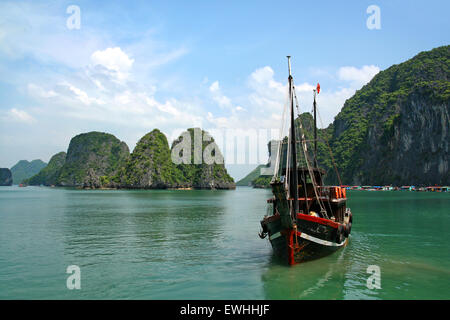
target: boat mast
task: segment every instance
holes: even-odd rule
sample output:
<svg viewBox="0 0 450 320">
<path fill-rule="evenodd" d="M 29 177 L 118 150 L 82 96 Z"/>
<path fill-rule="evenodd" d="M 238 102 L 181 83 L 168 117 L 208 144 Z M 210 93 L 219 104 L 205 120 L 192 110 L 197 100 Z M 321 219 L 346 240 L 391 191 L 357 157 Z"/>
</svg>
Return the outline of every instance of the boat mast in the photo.
<svg viewBox="0 0 450 320">
<path fill-rule="evenodd" d="M 290 134 L 291 136 L 291 150 L 292 160 L 291 164 L 292 168 L 292 183 L 290 189 L 291 192 L 290 196 L 293 200 L 293 205 L 291 213 L 294 221 L 296 221 L 297 215 L 299 209 L 298 200 L 298 181 L 297 162 L 296 143 L 296 139 L 294 117 L 294 110 L 293 87 L 293 79 L 291 73 L 290 56 L 287 56 L 288 60 L 289 76 L 288 81 L 289 79 L 289 94 L 291 105 L 291 130 Z"/>
<path fill-rule="evenodd" d="M 317 169 L 318 168 L 317 157 L 317 124 L 316 105 L 316 89 L 313 90 L 314 94 L 314 100 L 313 104 L 314 114 L 314 165 Z"/>
</svg>

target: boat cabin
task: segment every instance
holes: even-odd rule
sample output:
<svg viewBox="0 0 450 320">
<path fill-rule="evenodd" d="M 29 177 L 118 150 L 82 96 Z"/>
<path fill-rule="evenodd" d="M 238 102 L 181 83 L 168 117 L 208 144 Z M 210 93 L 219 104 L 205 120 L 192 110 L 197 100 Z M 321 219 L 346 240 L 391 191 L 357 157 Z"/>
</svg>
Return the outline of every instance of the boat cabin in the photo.
<svg viewBox="0 0 450 320">
<path fill-rule="evenodd" d="M 325 174 L 325 170 L 318 168 L 311 168 L 311 172 L 313 175 L 317 188 L 315 191 L 314 186 L 308 167 L 301 167 L 297 169 L 298 195 L 299 213 L 320 217 L 324 217 L 321 212 L 322 208 L 326 210 L 326 215 L 331 219 L 337 222 L 343 222 L 346 208 L 346 188 L 338 186 L 323 186 L 323 178 Z M 285 176 L 281 176 L 281 181 L 272 183 L 272 187 L 275 194 L 279 192 L 280 184 L 283 184 L 286 178 Z M 293 179 L 289 179 L 291 183 L 290 189 L 294 187 Z M 275 198 L 268 200 L 268 202 L 276 202 Z M 292 169 L 290 169 L 288 174 L 292 174 Z M 289 200 L 292 201 L 291 197 Z"/>
</svg>

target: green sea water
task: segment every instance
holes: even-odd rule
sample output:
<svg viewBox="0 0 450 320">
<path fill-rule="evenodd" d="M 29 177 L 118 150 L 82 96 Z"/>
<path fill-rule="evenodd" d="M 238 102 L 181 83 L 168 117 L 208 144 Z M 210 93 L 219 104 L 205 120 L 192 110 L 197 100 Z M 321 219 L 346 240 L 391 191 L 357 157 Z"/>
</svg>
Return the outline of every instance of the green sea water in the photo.
<svg viewBox="0 0 450 320">
<path fill-rule="evenodd" d="M 285 265 L 274 257 L 269 242 L 258 237 L 259 221 L 266 212 L 266 199 L 271 196 L 270 191 L 243 187 L 233 191 L 165 190 L 144 191 L 126 190 L 83 190 L 36 187 L 0 187 L 0 299 L 450 299 L 450 193 L 435 193 L 350 191 L 348 205 L 352 210 L 354 219 L 349 246 L 325 258 L 291 267 Z M 81 290 L 69 290 L 66 286 L 67 275 L 66 268 L 70 265 L 78 265 L 81 271 Z M 380 269 L 381 289 L 367 288 L 367 267 L 376 264 Z"/>
</svg>

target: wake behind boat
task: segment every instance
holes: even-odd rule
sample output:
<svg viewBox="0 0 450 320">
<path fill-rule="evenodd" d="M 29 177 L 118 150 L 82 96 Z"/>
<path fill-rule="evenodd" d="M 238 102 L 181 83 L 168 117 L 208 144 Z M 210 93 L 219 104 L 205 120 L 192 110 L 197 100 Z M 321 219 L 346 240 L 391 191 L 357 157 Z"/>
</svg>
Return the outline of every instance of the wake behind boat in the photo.
<svg viewBox="0 0 450 320">
<path fill-rule="evenodd" d="M 346 203 L 346 189 L 339 186 L 323 186 L 325 171 L 317 166 L 317 117 L 316 96 L 320 91 L 320 85 L 314 91 L 314 139 L 313 160 L 311 162 L 304 130 L 300 121 L 299 130 L 296 129 L 294 118 L 294 99 L 298 111 L 298 105 L 291 70 L 290 59 L 288 55 L 289 77 L 289 96 L 288 105 L 290 109 L 290 126 L 288 138 L 286 142 L 278 144 L 274 173 L 271 183 L 273 197 L 267 200 L 271 208 L 270 214 L 265 216 L 261 222 L 262 230 L 260 234 L 261 239 L 268 236 L 274 252 L 290 265 L 325 256 L 343 247 L 347 244 L 352 225 L 352 214 Z M 298 161 L 302 157 L 306 166 L 300 167 Z"/>
</svg>

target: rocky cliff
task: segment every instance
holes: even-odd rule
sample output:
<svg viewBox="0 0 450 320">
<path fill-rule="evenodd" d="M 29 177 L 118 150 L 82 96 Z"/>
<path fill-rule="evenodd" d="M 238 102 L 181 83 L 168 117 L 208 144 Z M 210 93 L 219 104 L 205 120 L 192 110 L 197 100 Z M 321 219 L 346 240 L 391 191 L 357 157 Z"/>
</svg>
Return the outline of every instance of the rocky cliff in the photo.
<svg viewBox="0 0 450 320">
<path fill-rule="evenodd" d="M 222 189 L 231 189 L 235 188 L 234 180 L 228 175 L 223 163 L 207 163 L 208 159 L 202 157 L 208 152 L 223 161 L 219 148 L 215 144 L 213 139 L 200 129 L 190 129 L 174 143 L 171 150 L 166 137 L 157 128 L 140 139 L 131 155 L 126 144 L 110 134 L 98 132 L 83 133 L 71 139 L 67 153 L 62 152 L 53 156 L 48 165 L 37 174 L 24 182 L 32 185 L 50 185 L 80 187 L 85 188 L 129 188 L 152 189 L 175 188 Z M 192 133 L 192 144 L 194 140 L 194 130 L 198 130 L 202 136 L 210 138 L 206 141 L 200 142 L 201 156 L 200 163 L 175 163 L 172 158 L 172 150 L 179 147 L 178 143 L 189 141 Z"/>
<path fill-rule="evenodd" d="M 181 157 L 179 162 L 176 166 L 181 173 L 183 182 L 180 184 L 184 187 L 190 187 L 200 189 L 235 189 L 236 186 L 232 177 L 228 174 L 224 164 L 224 158 L 218 146 L 208 132 L 204 131 L 199 128 L 189 128 L 186 132 L 182 133 L 178 139 L 173 142 L 171 150 L 172 154 Z"/>
<path fill-rule="evenodd" d="M 223 164 L 223 159 L 219 149 L 215 144 L 213 139 L 205 132 L 197 128 L 195 129 L 189 129 L 185 132 L 175 141 L 170 149 L 166 136 L 162 133 L 157 128 L 140 139 L 123 169 L 119 172 L 118 177 L 113 180 L 118 182 L 119 187 L 126 188 L 142 188 L 146 189 L 161 188 L 183 188 L 206 189 L 233 189 L 235 186 L 233 179 L 229 176 Z M 214 163 L 208 164 L 208 160 L 204 158 L 205 150 L 211 150 L 213 155 L 222 161 L 221 164 Z M 199 141 L 199 158 L 195 157 L 195 132 L 202 138 Z M 184 151 L 185 159 L 177 162 L 177 156 L 172 159 L 172 154 L 177 154 L 180 160 Z M 202 141 L 203 137 L 208 137 L 206 141 Z"/>
<path fill-rule="evenodd" d="M 254 169 L 247 175 L 243 178 L 237 182 L 236 181 L 236 186 L 252 186 L 256 183 L 253 182 L 260 177 L 261 168 L 266 167 L 266 165 L 259 165 Z"/>
<path fill-rule="evenodd" d="M 99 132 L 90 132 L 78 135 L 71 139 L 64 164 L 58 179 L 58 185 L 65 186 L 73 186 L 89 188 L 96 188 L 113 184 L 110 180 L 124 165 L 129 156 L 129 150 L 127 145 L 119 140 L 114 136 L 110 134 Z"/>
<path fill-rule="evenodd" d="M 411 59 L 398 65 L 394 65 L 378 74 L 367 84 L 346 101 L 341 111 L 335 118 L 334 122 L 327 128 L 318 130 L 318 165 L 327 170 L 326 184 L 377 185 L 450 185 L 449 168 L 450 115 L 449 103 L 450 95 L 449 69 L 450 63 L 450 46 L 444 46 L 417 55 Z M 295 122 L 301 121 L 305 129 L 306 139 L 311 140 L 314 126 L 311 114 L 302 114 Z M 268 185 L 269 178 L 261 176 L 251 183 L 254 185 Z M 328 146 L 330 145 L 341 180 L 339 181 Z M 312 142 L 308 151 L 312 152 Z"/>
<path fill-rule="evenodd" d="M 184 180 L 181 171 L 171 162 L 171 153 L 167 139 L 165 135 L 157 129 L 147 134 L 139 140 L 130 157 L 127 161 L 124 168 L 119 174 L 118 182 L 122 188 L 168 188 L 181 186 Z"/>
<path fill-rule="evenodd" d="M 314 148 L 311 142 L 314 138 L 314 121 L 312 115 L 309 113 L 302 113 L 295 120 L 295 124 L 297 135 L 297 141 L 300 141 L 301 133 L 305 134 L 305 138 L 308 142 L 308 151 L 307 155 L 311 164 L 313 163 L 314 155 Z M 329 148 L 326 142 L 330 139 L 330 127 L 326 129 L 318 129 L 317 158 L 319 167 L 326 168 L 331 168 L 332 162 L 329 153 Z M 242 181 L 248 182 L 247 184 L 256 188 L 269 188 L 272 176 L 259 175 L 261 167 L 267 167 L 271 164 L 269 163 L 265 165 L 261 165 L 256 168 L 243 179 L 238 182 L 238 185 L 242 185 Z M 287 145 L 288 141 L 286 136 L 283 141 L 283 143 L 281 152 L 282 156 L 280 163 L 281 168 L 285 168 L 287 149 Z M 305 157 L 302 149 L 297 149 L 297 158 L 298 166 L 303 167 L 307 166 L 306 165 Z M 269 157 L 271 153 L 271 142 L 269 142 L 267 147 L 268 147 Z"/>
<path fill-rule="evenodd" d="M 13 182 L 11 170 L 7 168 L 0 168 L 0 186 L 11 186 Z"/>
<path fill-rule="evenodd" d="M 28 179 L 24 180 L 24 184 L 35 185 L 43 185 L 48 186 L 57 185 L 59 177 L 61 173 L 61 170 L 65 162 L 66 156 L 66 152 L 61 152 L 52 156 L 47 166 L 40 171 L 39 173 Z"/>
<path fill-rule="evenodd" d="M 381 72 L 344 104 L 343 109 L 334 120 L 331 142 L 343 184 L 392 184 L 396 185 L 409 184 L 424 185 L 435 184 L 446 185 L 450 184 L 448 170 L 449 165 L 448 161 L 450 112 L 449 108 L 450 88 L 449 76 L 450 56 L 450 46 L 444 46 L 420 54 L 401 64 L 393 66 Z M 336 175 L 329 169 L 331 180 L 336 182 Z"/>
<path fill-rule="evenodd" d="M 33 176 L 39 172 L 41 170 L 47 166 L 47 164 L 41 160 L 37 159 L 30 162 L 26 160 L 21 160 L 15 165 L 10 169 L 12 174 L 13 180 L 13 184 L 19 184 L 23 182 L 24 180 L 29 178 Z"/>
</svg>

